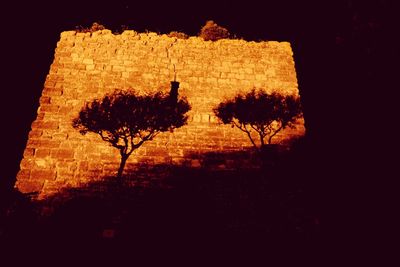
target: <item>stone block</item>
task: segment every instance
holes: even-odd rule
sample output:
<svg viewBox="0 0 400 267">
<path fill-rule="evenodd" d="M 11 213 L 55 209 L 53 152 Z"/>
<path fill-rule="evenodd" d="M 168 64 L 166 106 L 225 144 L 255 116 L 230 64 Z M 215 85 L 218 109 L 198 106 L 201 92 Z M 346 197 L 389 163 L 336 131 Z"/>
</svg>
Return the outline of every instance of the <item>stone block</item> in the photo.
<svg viewBox="0 0 400 267">
<path fill-rule="evenodd" d="M 102 164 L 103 170 L 105 172 L 109 173 L 116 172 L 118 170 L 119 166 L 119 162 L 114 162 L 116 163 L 108 163 Z M 126 164 L 125 168 L 126 168 L 128 164 Z"/>
<path fill-rule="evenodd" d="M 155 148 L 148 149 L 146 156 L 147 154 L 147 156 L 156 157 L 161 156 L 159 157 L 168 156 L 168 151 L 166 147 L 162 148 L 164 147 L 153 147 Z"/>
<path fill-rule="evenodd" d="M 62 141 L 55 140 L 51 140 L 41 139 L 40 141 L 39 139 L 36 147 L 39 148 L 47 148 L 56 149 L 60 146 L 61 142 Z"/>
<path fill-rule="evenodd" d="M 32 158 L 26 157 L 28 158 L 23 158 L 20 164 L 20 169 L 23 170 L 25 169 L 28 170 L 33 168 L 35 164 L 34 165 L 34 160 Z"/>
<path fill-rule="evenodd" d="M 112 71 L 121 72 L 125 71 L 125 67 L 120 65 L 113 65 L 112 67 Z"/>
<path fill-rule="evenodd" d="M 62 41 L 64 41 L 68 39 L 74 39 L 75 35 L 76 35 L 76 31 L 64 31 L 60 34 L 61 40 Z"/>
<path fill-rule="evenodd" d="M 199 114 L 194 114 L 193 117 L 193 122 L 201 122 L 201 115 Z"/>
<path fill-rule="evenodd" d="M 58 112 L 59 108 L 59 106 L 50 104 L 41 104 L 41 106 L 39 108 L 39 112 L 49 112 L 54 113 Z"/>
<path fill-rule="evenodd" d="M 47 180 L 54 180 L 56 177 L 56 171 L 52 169 L 32 169 L 31 172 L 31 176 L 30 176 L 32 180 L 42 181 Z"/>
<path fill-rule="evenodd" d="M 36 180 L 18 180 L 18 181 L 16 184 L 17 187 L 20 192 L 23 193 L 41 192 L 43 188 L 44 181 Z"/>
<path fill-rule="evenodd" d="M 101 171 L 103 167 L 103 164 L 100 162 L 93 162 L 89 161 L 88 166 L 88 170 L 99 170 Z"/>
<path fill-rule="evenodd" d="M 72 149 L 55 149 L 51 151 L 51 157 L 58 159 L 73 159 L 74 157 L 74 150 Z"/>
<path fill-rule="evenodd" d="M 59 96 L 63 94 L 63 92 L 62 88 L 45 87 L 43 91 L 43 96 Z"/>
<path fill-rule="evenodd" d="M 56 174 L 57 179 L 70 180 L 72 180 L 73 179 L 75 175 L 74 176 L 74 171 L 73 171 L 66 169 L 58 169 L 57 172 L 57 176 Z"/>
<path fill-rule="evenodd" d="M 93 65 L 94 62 L 93 59 L 89 58 L 84 58 L 86 59 L 83 59 L 82 63 L 89 65 Z"/>
<path fill-rule="evenodd" d="M 210 122 L 210 115 L 208 114 L 201 114 L 201 122 L 206 122 L 206 123 Z"/>
<path fill-rule="evenodd" d="M 35 151 L 35 157 L 40 158 L 41 158 L 45 157 L 50 156 L 50 151 L 52 151 L 48 148 L 37 148 Z"/>
<path fill-rule="evenodd" d="M 30 131 L 28 135 L 29 138 L 39 138 L 41 135 L 42 137 L 43 131 L 39 129 L 34 129 Z"/>
<path fill-rule="evenodd" d="M 46 121 L 46 120 L 41 122 L 39 127 L 44 130 L 47 129 L 49 130 L 54 129 L 58 129 L 59 123 L 58 121 Z"/>
<path fill-rule="evenodd" d="M 84 64 L 76 64 L 75 67 L 77 70 L 86 70 L 86 65 Z"/>
<path fill-rule="evenodd" d="M 24 157 L 32 157 L 35 153 L 35 149 L 33 148 L 25 148 L 24 153 Z"/>
<path fill-rule="evenodd" d="M 106 153 L 102 152 L 101 155 L 101 160 L 104 161 L 112 161 L 110 162 L 118 160 L 120 156 L 118 154 L 117 156 L 117 151 L 115 148 L 115 153 Z"/>
<path fill-rule="evenodd" d="M 18 173 L 16 178 L 18 179 L 16 180 L 26 180 L 30 178 L 31 171 L 29 170 L 31 169 L 21 169 Z"/>
<path fill-rule="evenodd" d="M 51 102 L 50 103 L 51 98 L 47 96 L 42 96 L 39 101 L 40 105 L 50 104 Z"/>
</svg>

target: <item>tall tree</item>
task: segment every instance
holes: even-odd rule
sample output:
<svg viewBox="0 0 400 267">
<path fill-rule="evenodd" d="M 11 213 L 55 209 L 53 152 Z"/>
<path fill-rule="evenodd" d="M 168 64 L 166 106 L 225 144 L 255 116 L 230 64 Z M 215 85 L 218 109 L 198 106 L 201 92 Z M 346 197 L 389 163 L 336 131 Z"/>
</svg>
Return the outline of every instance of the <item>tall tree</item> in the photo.
<svg viewBox="0 0 400 267">
<path fill-rule="evenodd" d="M 117 176 L 121 177 L 127 160 L 132 153 L 147 141 L 151 140 L 161 132 L 170 131 L 186 124 L 187 120 L 187 113 L 191 108 L 186 98 L 175 99 L 171 99 L 170 95 L 166 95 L 162 93 L 157 93 L 153 95 L 137 95 L 132 91 L 124 91 L 118 90 L 113 93 L 105 96 L 100 100 L 96 99 L 83 107 L 77 118 L 73 120 L 73 127 L 80 131 L 80 133 L 84 135 L 89 132 L 97 133 L 104 140 L 119 150 L 121 158 Z"/>
<path fill-rule="evenodd" d="M 221 103 L 213 110 L 216 115 L 224 124 L 230 124 L 235 127 L 246 133 L 255 148 L 259 148 L 266 144 L 271 144 L 274 136 L 286 127 L 292 127 L 295 121 L 302 116 L 300 101 L 299 97 L 291 96 L 285 96 L 275 93 L 269 94 L 261 90 L 256 91 L 255 89 L 244 95 L 239 94 L 234 98 Z M 257 133 L 260 141 L 259 147 L 252 134 L 253 130 Z"/>
</svg>

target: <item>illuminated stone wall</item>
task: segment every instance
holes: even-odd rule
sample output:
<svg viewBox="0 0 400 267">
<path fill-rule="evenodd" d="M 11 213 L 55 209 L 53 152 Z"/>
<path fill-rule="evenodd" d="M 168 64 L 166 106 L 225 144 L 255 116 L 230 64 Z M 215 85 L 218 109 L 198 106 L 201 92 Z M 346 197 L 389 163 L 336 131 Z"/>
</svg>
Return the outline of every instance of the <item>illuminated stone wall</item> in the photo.
<svg viewBox="0 0 400 267">
<path fill-rule="evenodd" d="M 179 94 L 187 97 L 192 107 L 188 124 L 172 133 L 162 133 L 152 141 L 146 143 L 133 154 L 128 161 L 128 170 L 136 163 L 144 162 L 154 164 L 167 162 L 178 164 L 190 158 L 194 153 L 241 150 L 252 145 L 245 134 L 238 129 L 219 124 L 212 110 L 218 103 L 239 93 L 248 91 L 255 87 L 287 94 L 299 95 L 291 47 L 288 42 L 249 42 L 242 40 L 221 40 L 216 42 L 206 41 L 196 37 L 192 37 L 186 40 L 173 38 L 153 33 L 139 34 L 133 31 L 126 31 L 120 35 L 114 35 L 108 30 L 90 33 L 63 32 L 57 46 L 54 59 L 44 85 L 36 120 L 32 123 L 32 127 L 17 177 L 16 187 L 23 192 L 39 191 L 47 195 L 66 186 L 77 186 L 97 177 L 116 174 L 119 162 L 119 151 L 100 140 L 98 135 L 90 133 L 84 136 L 71 127 L 71 123 L 85 103 L 117 89 L 133 88 L 138 92 L 168 91 L 176 72 L 176 80 L 180 82 Z M 296 129 L 288 129 L 278 136 L 275 141 L 286 139 L 294 135 L 304 135 L 304 122 L 300 120 Z M 200 160 L 189 161 L 189 165 L 198 166 L 202 164 Z"/>
</svg>

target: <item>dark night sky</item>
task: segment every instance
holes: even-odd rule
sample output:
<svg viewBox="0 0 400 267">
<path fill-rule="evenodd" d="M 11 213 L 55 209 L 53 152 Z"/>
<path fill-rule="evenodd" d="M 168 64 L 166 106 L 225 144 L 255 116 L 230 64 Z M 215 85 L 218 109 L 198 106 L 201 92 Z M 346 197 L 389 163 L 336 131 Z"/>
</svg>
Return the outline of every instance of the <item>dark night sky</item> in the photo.
<svg viewBox="0 0 400 267">
<path fill-rule="evenodd" d="M 349 99 L 357 99 L 361 91 L 368 96 L 371 84 L 366 81 L 359 83 L 359 78 L 366 73 L 359 70 L 361 66 L 368 66 L 357 61 L 357 51 L 363 57 L 363 46 L 358 47 L 352 29 L 352 19 L 356 10 L 364 20 L 374 17 L 385 27 L 377 36 L 372 36 L 372 41 L 384 39 L 384 43 L 378 42 L 377 47 L 385 47 L 391 43 L 391 15 L 395 14 L 392 1 L 374 1 L 370 4 L 365 1 L 298 1 L 281 0 L 277 1 L 172 1 L 115 1 L 54 1 L 50 3 L 38 3 L 34 1 L 27 3 L 2 3 L 2 54 L 3 58 L 2 77 L 6 82 L 3 86 L 2 123 L 2 133 L 6 146 L 2 146 L 5 170 L 1 179 L 12 181 L 15 176 L 31 124 L 35 117 L 39 98 L 47 72 L 53 59 L 54 51 L 61 31 L 74 29 L 78 25 L 88 26 L 96 20 L 111 29 L 118 29 L 120 25 L 126 25 L 135 30 L 140 31 L 147 30 L 166 33 L 176 29 L 195 36 L 206 20 L 212 19 L 238 36 L 248 40 L 267 40 L 290 41 L 294 49 L 296 66 L 308 129 L 317 148 L 321 142 L 326 146 L 328 138 L 331 142 L 328 149 L 335 146 L 342 138 L 334 124 L 340 122 L 345 127 L 353 127 L 353 118 L 349 114 L 353 109 Z M 371 53 L 376 57 L 368 62 L 376 62 L 391 55 L 390 46 L 388 54 Z M 335 43 L 337 35 L 344 36 L 346 43 L 343 49 Z M 379 72 L 372 79 L 380 79 L 383 72 Z M 346 133 L 351 136 L 351 129 Z"/>
</svg>

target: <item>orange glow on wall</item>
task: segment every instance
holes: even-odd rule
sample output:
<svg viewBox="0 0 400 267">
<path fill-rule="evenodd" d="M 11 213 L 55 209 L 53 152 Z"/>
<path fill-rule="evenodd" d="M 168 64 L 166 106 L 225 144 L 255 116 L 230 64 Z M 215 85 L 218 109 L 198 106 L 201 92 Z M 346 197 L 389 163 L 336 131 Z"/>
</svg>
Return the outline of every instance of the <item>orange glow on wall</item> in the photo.
<svg viewBox="0 0 400 267">
<path fill-rule="evenodd" d="M 249 42 L 242 40 L 220 40 L 215 42 L 205 41 L 200 38 L 178 39 L 152 33 L 137 33 L 133 31 L 126 31 L 119 35 L 114 35 L 108 29 L 91 33 L 62 32 L 56 49 L 54 59 L 45 82 L 36 119 L 33 123 L 17 177 L 16 187 L 23 192 L 38 191 L 45 195 L 57 192 L 60 188 L 79 185 L 97 177 L 116 174 L 119 162 L 118 152 L 94 134 L 83 136 L 72 127 L 71 123 L 85 103 L 118 89 L 133 89 L 140 93 L 170 90 L 170 82 L 176 79 L 180 83 L 179 94 L 187 97 L 192 107 L 187 125 L 176 130 L 172 133 L 161 133 L 154 140 L 143 145 L 129 159 L 128 165 L 143 162 L 152 164 L 163 163 L 181 164 L 190 154 L 214 151 L 236 151 L 252 146 L 247 137 L 240 131 L 219 123 L 213 112 L 213 108 L 226 99 L 255 88 L 262 88 L 269 92 L 276 91 L 282 94 L 299 95 L 291 45 L 286 42 Z M 304 134 L 304 120 L 300 119 L 295 129 L 285 129 L 276 139 L 277 141 Z M 193 160 L 193 166 L 199 166 L 198 160 Z"/>
</svg>

